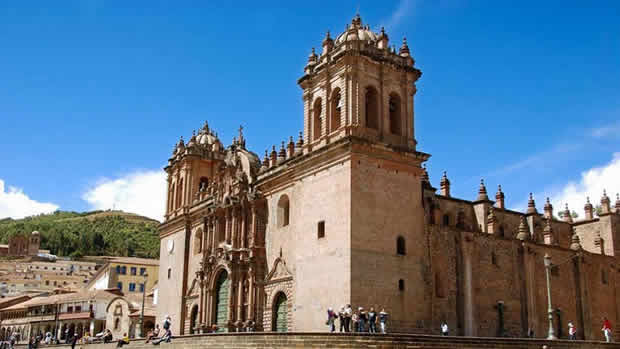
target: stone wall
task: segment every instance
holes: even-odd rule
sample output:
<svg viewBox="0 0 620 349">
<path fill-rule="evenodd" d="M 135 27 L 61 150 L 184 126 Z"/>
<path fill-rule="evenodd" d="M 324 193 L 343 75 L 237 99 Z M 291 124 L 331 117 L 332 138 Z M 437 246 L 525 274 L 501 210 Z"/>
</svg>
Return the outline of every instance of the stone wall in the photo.
<svg viewBox="0 0 620 349">
<path fill-rule="evenodd" d="M 588 341 L 570 341 L 562 340 L 552 341 L 529 339 L 500 338 L 458 337 L 448 337 L 421 335 L 375 335 L 290 333 L 286 334 L 253 333 L 244 335 L 230 334 L 219 334 L 192 336 L 186 336 L 174 338 L 171 343 L 162 343 L 160 347 L 170 349 L 201 348 L 329 348 L 410 348 L 461 349 L 499 348 L 512 349 L 540 349 L 546 346 L 550 349 L 605 349 L 620 348 L 620 344 Z M 142 341 L 132 341 L 128 348 L 137 349 L 153 348 L 152 344 L 146 344 Z M 84 348 L 97 349 L 112 348 L 115 344 L 96 344 L 81 346 Z M 61 349 L 70 348 L 70 346 L 48 346 Z M 24 344 L 16 347 L 26 347 Z"/>
</svg>

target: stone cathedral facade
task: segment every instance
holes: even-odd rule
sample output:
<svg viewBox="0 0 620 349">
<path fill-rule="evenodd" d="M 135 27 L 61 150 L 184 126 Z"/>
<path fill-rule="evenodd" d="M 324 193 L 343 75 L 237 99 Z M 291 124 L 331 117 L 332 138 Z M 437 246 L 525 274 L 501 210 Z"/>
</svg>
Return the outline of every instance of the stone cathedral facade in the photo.
<svg viewBox="0 0 620 349">
<path fill-rule="evenodd" d="M 555 264 L 551 271 L 553 319 L 560 336 L 566 337 L 566 324 L 570 319 L 579 329 L 580 338 L 601 338 L 600 323 L 604 315 L 614 323 L 620 322 L 620 267 L 615 256 L 620 253 L 620 199 L 613 203 L 604 192 L 597 217 L 588 199 L 583 220 L 573 222 L 569 213 L 558 219 L 548 201 L 540 214 L 532 197 L 525 213 L 505 209 L 503 191 L 489 195 L 483 181 L 471 201 L 450 196 L 450 183 L 445 173 L 437 189 L 433 187 L 423 164 L 431 155 L 419 151 L 415 131 L 416 82 L 421 76 L 405 40 L 399 50 L 390 47 L 388 36 L 383 30 L 376 34 L 356 15 L 345 31 L 333 39 L 327 32 L 320 55 L 313 50 L 298 84 L 303 91 L 303 132 L 260 156 L 248 149 L 241 129 L 231 145 L 225 146 L 207 123 L 185 143 L 181 138 L 167 164 L 168 194 L 165 221 L 160 227 L 161 240 L 158 317 L 171 315 L 176 334 L 203 333 L 217 327 L 218 331 L 243 331 L 249 327 L 257 331 L 325 331 L 326 309 L 343 305 L 384 307 L 390 314 L 390 330 L 417 333 L 436 333 L 441 321 L 448 321 L 452 334 L 486 336 L 522 336 L 531 328 L 537 337 L 547 335 L 547 293 L 543 256 L 548 253 Z"/>
</svg>

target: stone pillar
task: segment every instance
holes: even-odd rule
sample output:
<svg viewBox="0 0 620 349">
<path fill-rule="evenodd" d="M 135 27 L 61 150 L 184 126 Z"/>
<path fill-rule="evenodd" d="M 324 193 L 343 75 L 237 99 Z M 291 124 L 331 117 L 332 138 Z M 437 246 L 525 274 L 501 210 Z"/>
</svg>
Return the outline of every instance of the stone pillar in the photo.
<svg viewBox="0 0 620 349">
<path fill-rule="evenodd" d="M 212 245 L 214 250 L 217 248 L 219 240 L 219 235 L 221 234 L 220 229 L 220 220 L 223 218 L 216 216 L 218 215 L 214 215 L 212 220 L 214 233 L 212 239 L 213 243 Z"/>
<path fill-rule="evenodd" d="M 254 247 L 255 241 L 257 234 L 257 219 L 256 204 L 253 203 L 251 207 L 251 228 L 249 240 L 249 247 L 252 248 Z"/>
<path fill-rule="evenodd" d="M 241 212 L 241 222 L 239 247 L 243 248 L 247 248 L 246 229 L 247 229 L 246 218 L 246 209 L 242 207 Z"/>
<path fill-rule="evenodd" d="M 213 306 L 213 299 L 212 290 L 207 288 L 206 295 L 205 318 L 205 322 L 207 326 L 211 326 L 213 321 L 212 316 L 213 312 L 214 312 L 212 308 Z"/>
<path fill-rule="evenodd" d="M 252 267 L 250 266 L 248 273 L 249 277 L 248 298 L 249 309 L 248 314 L 248 319 L 252 319 L 255 323 L 254 310 L 254 302 L 255 304 L 254 295 L 254 271 Z"/>
<path fill-rule="evenodd" d="M 242 317 L 243 297 L 243 279 L 244 279 L 241 273 L 240 273 L 237 284 L 238 284 L 238 290 L 237 300 L 238 298 L 237 307 L 237 315 L 236 317 L 238 321 L 243 321 Z"/>
<path fill-rule="evenodd" d="M 203 313 L 204 307 L 203 309 L 204 297 L 204 286 L 205 284 L 203 275 L 201 275 L 200 278 L 200 285 L 199 302 L 199 306 L 198 310 L 199 316 L 198 324 L 202 324 L 204 322 L 203 319 Z"/>
<path fill-rule="evenodd" d="M 230 289 L 228 295 L 228 323 L 229 325 L 233 322 L 234 316 L 233 318 L 234 312 L 234 293 L 232 288 L 234 287 L 236 280 L 236 273 L 231 271 L 230 278 L 231 276 Z"/>
<path fill-rule="evenodd" d="M 232 210 L 231 217 L 232 215 L 231 224 L 231 235 L 230 233 L 231 239 L 229 243 L 230 244 L 231 244 L 233 248 L 238 248 L 238 231 L 239 219 L 238 208 L 234 207 L 230 210 Z"/>
<path fill-rule="evenodd" d="M 89 331 L 92 336 L 94 336 L 96 334 L 95 331 L 95 321 L 94 319 L 90 321 L 89 327 Z"/>
<path fill-rule="evenodd" d="M 231 240 L 231 213 L 230 209 L 226 209 L 225 214 L 225 242 L 228 244 L 230 244 Z"/>
</svg>

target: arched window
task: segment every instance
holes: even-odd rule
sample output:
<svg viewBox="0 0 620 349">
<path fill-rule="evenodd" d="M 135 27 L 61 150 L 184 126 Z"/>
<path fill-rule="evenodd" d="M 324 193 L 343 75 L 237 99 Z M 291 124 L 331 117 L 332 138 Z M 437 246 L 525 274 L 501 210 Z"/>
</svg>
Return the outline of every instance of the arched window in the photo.
<svg viewBox="0 0 620 349">
<path fill-rule="evenodd" d="M 401 135 L 402 122 L 401 113 L 401 100 L 399 96 L 395 93 L 390 95 L 389 102 L 389 113 L 390 131 L 392 134 Z"/>
<path fill-rule="evenodd" d="M 183 185 L 183 180 L 182 178 L 179 182 L 177 189 L 175 202 L 176 204 L 176 208 L 177 208 L 181 207 L 182 195 L 184 186 Z"/>
<path fill-rule="evenodd" d="M 449 216 L 448 214 L 444 214 L 443 217 L 443 225 L 445 226 L 449 226 Z"/>
<path fill-rule="evenodd" d="M 457 227 L 463 229 L 465 228 L 465 215 L 463 211 L 459 211 L 457 215 L 457 219 L 456 224 Z"/>
<path fill-rule="evenodd" d="M 278 226 L 280 227 L 284 227 L 289 225 L 290 213 L 290 205 L 288 196 L 285 194 L 280 197 L 280 198 L 278 202 L 277 214 L 277 218 Z"/>
<path fill-rule="evenodd" d="M 406 255 L 406 246 L 404 237 L 398 235 L 396 247 L 397 253 L 399 255 Z"/>
<path fill-rule="evenodd" d="M 336 88 L 332 94 L 331 103 L 331 118 L 330 122 L 331 126 L 331 132 L 333 132 L 340 128 L 341 122 L 341 118 L 343 106 L 343 100 L 341 96 L 340 89 Z"/>
<path fill-rule="evenodd" d="M 322 100 L 323 99 L 319 98 L 315 101 L 313 108 L 313 140 L 317 140 L 321 137 L 322 127 L 322 120 L 321 116 L 322 112 Z"/>
<path fill-rule="evenodd" d="M 194 253 L 197 254 L 201 253 L 202 252 L 203 236 L 203 232 L 202 228 L 200 228 L 195 232 L 194 245 Z"/>
<path fill-rule="evenodd" d="M 405 284 L 403 279 L 399 279 L 398 284 L 399 291 L 404 291 L 405 287 Z"/>
<path fill-rule="evenodd" d="M 378 95 L 376 89 L 370 86 L 366 88 L 365 99 L 365 109 L 366 125 L 368 128 L 377 129 L 379 128 L 378 117 Z"/>
<path fill-rule="evenodd" d="M 209 184 L 209 179 L 206 177 L 201 177 L 199 183 L 199 187 L 198 187 L 200 192 L 205 191 L 207 188 Z"/>
</svg>

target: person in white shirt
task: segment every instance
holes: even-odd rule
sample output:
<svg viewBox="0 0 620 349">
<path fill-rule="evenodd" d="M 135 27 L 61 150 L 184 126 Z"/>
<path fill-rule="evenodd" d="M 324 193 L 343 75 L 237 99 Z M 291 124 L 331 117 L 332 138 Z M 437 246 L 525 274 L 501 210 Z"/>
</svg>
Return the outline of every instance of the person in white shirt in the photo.
<svg viewBox="0 0 620 349">
<path fill-rule="evenodd" d="M 577 330 L 575 326 L 573 325 L 572 321 L 569 321 L 568 323 L 568 327 L 569 339 L 572 340 L 576 340 L 576 336 Z"/>
<path fill-rule="evenodd" d="M 444 336 L 448 336 L 449 334 L 449 329 L 447 324 L 444 320 L 441 325 L 441 335 Z"/>
</svg>

